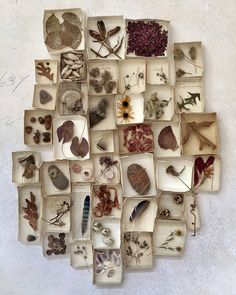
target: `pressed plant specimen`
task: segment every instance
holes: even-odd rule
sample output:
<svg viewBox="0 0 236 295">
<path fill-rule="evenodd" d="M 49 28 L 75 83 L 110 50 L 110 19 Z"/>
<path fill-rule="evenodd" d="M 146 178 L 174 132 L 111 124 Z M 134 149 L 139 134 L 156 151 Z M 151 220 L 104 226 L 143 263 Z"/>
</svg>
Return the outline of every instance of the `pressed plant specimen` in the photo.
<svg viewBox="0 0 236 295">
<path fill-rule="evenodd" d="M 69 212 L 71 207 L 72 207 L 73 203 L 69 204 L 68 202 L 64 201 L 64 202 L 60 204 L 59 208 L 58 208 L 55 213 L 57 215 L 53 217 L 48 220 L 46 220 L 42 218 L 42 220 L 46 222 L 51 225 L 57 226 L 58 227 L 62 227 L 66 225 L 66 224 L 62 219 L 65 214 Z"/>
<path fill-rule="evenodd" d="M 177 105 L 180 111 L 184 110 L 189 111 L 190 109 L 190 108 L 186 106 L 188 105 L 192 106 L 197 105 L 197 98 L 199 102 L 200 100 L 201 102 L 200 93 L 195 93 L 187 92 L 190 96 L 186 98 L 182 98 L 180 95 L 181 101 L 182 102 L 177 102 Z"/>
<path fill-rule="evenodd" d="M 127 262 L 128 266 L 132 261 L 135 261 L 135 265 L 142 264 L 142 263 L 141 259 L 144 258 L 145 255 L 150 255 L 149 251 L 148 251 L 150 248 L 150 244 L 138 234 L 128 232 L 124 234 L 125 246 L 125 253 L 127 257 Z"/>
<path fill-rule="evenodd" d="M 38 220 L 38 216 L 39 218 L 36 202 L 36 197 L 31 191 L 30 193 L 30 201 L 29 199 L 25 199 L 26 205 L 26 207 L 22 207 L 23 210 L 25 214 L 23 217 L 27 220 L 28 220 L 30 227 L 34 230 L 35 234 L 36 235 L 28 235 L 27 237 L 27 241 L 30 242 L 35 241 L 37 238 Z"/>
<path fill-rule="evenodd" d="M 188 50 L 188 55 L 186 55 L 181 47 L 178 46 L 174 48 L 174 59 L 177 61 L 185 60 L 187 63 L 192 64 L 195 70 L 195 74 L 197 72 L 197 68 L 201 68 L 202 67 L 196 64 L 197 54 L 197 48 L 194 46 L 190 47 L 189 52 Z M 190 74 L 192 73 L 188 73 L 181 69 L 177 69 L 179 70 L 176 73 L 177 77 L 180 77 L 186 74 Z"/>
<path fill-rule="evenodd" d="M 149 119 L 159 119 L 163 116 L 164 112 L 164 108 L 167 107 L 172 99 L 171 97 L 169 100 L 159 98 L 156 91 L 155 93 L 152 93 L 151 98 L 146 102 L 145 107 L 145 117 Z"/>
<path fill-rule="evenodd" d="M 118 103 L 117 104 L 118 111 L 117 114 L 117 118 L 121 118 L 122 119 L 121 122 L 125 121 L 125 123 L 129 123 L 130 121 L 130 120 L 134 119 L 134 115 L 133 108 L 131 104 L 131 97 L 127 96 L 122 96 L 124 97 L 120 98 Z"/>
<path fill-rule="evenodd" d="M 183 248 L 179 246 L 175 246 L 171 245 L 173 243 L 171 242 L 175 240 L 175 237 L 183 236 L 181 235 L 183 234 L 181 230 L 178 230 L 171 232 L 165 240 L 158 248 L 172 251 L 182 252 Z"/>
<path fill-rule="evenodd" d="M 135 125 L 129 126 L 123 129 L 123 134 L 124 144 L 123 142 L 124 147 L 126 147 L 129 152 L 152 152 L 154 148 L 153 135 L 153 133 L 151 129 L 151 125 L 145 124 L 139 124 Z"/>
</svg>

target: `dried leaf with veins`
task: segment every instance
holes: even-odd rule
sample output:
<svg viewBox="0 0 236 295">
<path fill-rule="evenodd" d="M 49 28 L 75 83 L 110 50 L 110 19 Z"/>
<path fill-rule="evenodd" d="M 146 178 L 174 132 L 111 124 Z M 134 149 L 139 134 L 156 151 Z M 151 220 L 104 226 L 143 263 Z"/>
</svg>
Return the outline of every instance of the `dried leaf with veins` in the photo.
<svg viewBox="0 0 236 295">
<path fill-rule="evenodd" d="M 65 121 L 61 126 L 57 128 L 57 132 L 58 140 L 60 143 L 63 138 L 63 144 L 71 140 L 73 136 L 73 131 L 74 123 L 71 121 Z"/>
<path fill-rule="evenodd" d="M 191 134 L 194 133 L 197 137 L 199 141 L 199 149 L 200 151 L 205 147 L 203 146 L 208 146 L 212 148 L 212 149 L 216 149 L 216 144 L 215 144 L 205 137 L 199 130 L 199 129 L 206 128 L 210 127 L 214 122 L 215 121 L 205 121 L 198 123 L 194 122 L 188 122 L 187 121 L 185 129 L 186 127 L 185 133 L 183 137 L 183 144 L 184 144 L 188 141 Z"/>
<path fill-rule="evenodd" d="M 83 137 L 81 141 L 79 141 L 79 139 L 77 136 L 73 138 L 70 149 L 71 149 L 71 152 L 77 157 L 81 156 L 82 158 L 86 156 L 89 150 L 89 146 L 87 140 Z"/>
<path fill-rule="evenodd" d="M 22 216 L 29 221 L 29 224 L 36 233 L 37 229 L 37 224 L 38 216 L 36 203 L 36 199 L 35 195 L 31 192 L 30 193 L 30 201 L 29 199 L 25 199 L 26 203 L 26 207 L 22 207 L 23 210 L 26 215 Z"/>
<path fill-rule="evenodd" d="M 52 73 L 51 72 L 51 68 L 49 66 L 45 66 L 43 62 L 39 62 L 36 67 L 38 75 L 43 76 L 44 76 L 50 80 L 53 81 L 54 74 Z"/>
</svg>

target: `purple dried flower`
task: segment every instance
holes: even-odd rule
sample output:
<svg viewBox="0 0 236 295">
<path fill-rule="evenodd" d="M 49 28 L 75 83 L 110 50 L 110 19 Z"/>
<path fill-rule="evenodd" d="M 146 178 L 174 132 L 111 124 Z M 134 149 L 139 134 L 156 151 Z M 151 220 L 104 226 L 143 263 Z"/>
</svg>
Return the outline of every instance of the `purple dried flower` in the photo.
<svg viewBox="0 0 236 295">
<path fill-rule="evenodd" d="M 127 30 L 128 36 L 127 53 L 133 53 L 138 56 L 144 56 L 148 57 L 153 56 L 164 56 L 167 47 L 168 37 L 168 32 L 164 29 L 162 27 L 158 22 L 154 21 L 150 21 L 146 22 L 140 20 L 138 21 L 129 21 L 128 23 Z"/>
</svg>

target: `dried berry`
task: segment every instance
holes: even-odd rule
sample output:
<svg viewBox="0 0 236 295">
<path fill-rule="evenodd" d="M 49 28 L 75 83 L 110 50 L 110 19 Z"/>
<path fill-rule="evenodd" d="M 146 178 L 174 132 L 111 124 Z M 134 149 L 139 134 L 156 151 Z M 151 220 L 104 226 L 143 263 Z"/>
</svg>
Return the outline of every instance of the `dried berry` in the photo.
<svg viewBox="0 0 236 295">
<path fill-rule="evenodd" d="M 51 141 L 51 133 L 49 132 L 44 132 L 42 133 L 43 137 L 43 142 L 47 143 Z"/>
<path fill-rule="evenodd" d="M 38 120 L 40 124 L 45 124 L 45 119 L 42 117 L 38 117 Z"/>
<path fill-rule="evenodd" d="M 40 135 L 41 135 L 39 131 L 40 130 L 36 130 L 36 132 L 34 134 L 33 139 L 34 143 L 39 144 L 40 140 Z"/>
<path fill-rule="evenodd" d="M 32 132 L 33 128 L 30 126 L 26 126 L 25 128 L 25 132 L 28 134 L 30 134 Z"/>
</svg>

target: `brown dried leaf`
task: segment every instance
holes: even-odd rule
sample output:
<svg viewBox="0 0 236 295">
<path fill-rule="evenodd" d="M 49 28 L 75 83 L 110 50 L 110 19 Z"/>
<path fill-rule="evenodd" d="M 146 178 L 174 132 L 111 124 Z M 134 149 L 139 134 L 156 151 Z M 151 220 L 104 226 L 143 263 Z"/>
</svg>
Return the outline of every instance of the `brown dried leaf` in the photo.
<svg viewBox="0 0 236 295">
<path fill-rule="evenodd" d="M 60 143 L 63 138 L 63 143 L 65 143 L 71 140 L 73 136 L 73 129 L 74 123 L 71 121 L 65 121 L 61 126 L 57 128 L 57 132 L 58 140 Z"/>
<path fill-rule="evenodd" d="M 183 137 L 183 144 L 184 144 L 188 141 L 190 136 L 192 132 L 195 133 L 195 134 L 199 140 L 199 150 L 201 151 L 205 145 L 209 146 L 213 149 L 216 149 L 216 145 L 213 143 L 203 135 L 200 133 L 199 129 L 204 128 L 210 127 L 214 122 L 215 121 L 205 121 L 198 123 L 194 122 L 187 122 L 186 124 L 186 128 L 185 133 Z"/>
<path fill-rule="evenodd" d="M 48 33 L 55 32 L 60 30 L 60 23 L 57 17 L 56 17 L 54 13 L 47 19 L 45 26 L 46 26 L 46 32 Z"/>
<path fill-rule="evenodd" d="M 174 134 L 171 126 L 166 126 L 166 127 L 162 129 L 158 137 L 158 143 L 161 148 L 166 150 L 168 149 L 172 149 L 170 150 L 175 151 L 178 147 L 177 141 L 175 136 Z"/>
<path fill-rule="evenodd" d="M 36 199 L 35 195 L 31 192 L 30 193 L 30 200 L 26 199 L 25 198 L 26 203 L 26 207 L 22 207 L 22 209 L 26 215 L 22 216 L 27 220 L 28 220 L 30 225 L 36 233 L 37 229 L 37 222 L 38 218 L 37 207 L 35 203 Z"/>
<path fill-rule="evenodd" d="M 81 156 L 82 158 L 86 156 L 89 150 L 89 146 L 87 140 L 84 138 L 83 137 L 81 142 L 80 144 L 79 140 L 77 136 L 73 138 L 72 143 L 70 148 L 72 153 L 77 157 Z"/>
</svg>

